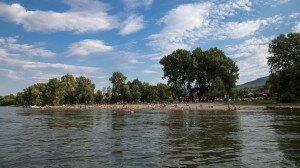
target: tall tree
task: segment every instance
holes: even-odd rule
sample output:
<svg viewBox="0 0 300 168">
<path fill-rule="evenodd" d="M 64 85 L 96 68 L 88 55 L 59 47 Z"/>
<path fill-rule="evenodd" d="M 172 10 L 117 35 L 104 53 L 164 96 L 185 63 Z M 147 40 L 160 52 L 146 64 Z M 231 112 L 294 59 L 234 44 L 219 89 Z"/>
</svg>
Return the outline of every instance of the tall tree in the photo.
<svg viewBox="0 0 300 168">
<path fill-rule="evenodd" d="M 62 90 L 60 80 L 56 79 L 58 78 L 53 78 L 52 80 L 51 78 L 47 84 L 47 88 L 45 92 L 46 97 L 46 101 L 48 105 L 60 105 L 63 97 L 62 92 Z"/>
<path fill-rule="evenodd" d="M 102 104 L 104 100 L 104 96 L 101 90 L 97 90 L 97 92 L 95 94 L 94 98 L 94 102 L 100 104 L 101 102 Z"/>
<path fill-rule="evenodd" d="M 113 84 L 112 91 L 112 96 L 111 98 L 112 102 L 119 102 L 123 100 L 121 93 L 121 90 L 124 84 L 125 84 L 125 80 L 128 78 L 125 76 L 120 72 L 114 72 L 111 77 L 110 79 L 109 77 L 110 82 Z"/>
<path fill-rule="evenodd" d="M 66 104 L 71 104 L 76 103 L 75 92 L 76 89 L 75 80 L 74 76 L 70 74 L 67 74 L 61 77 L 61 83 L 63 98 L 62 102 Z"/>
<path fill-rule="evenodd" d="M 172 92 L 176 94 L 177 98 L 192 89 L 198 91 L 198 97 L 202 98 L 205 93 L 209 92 L 212 84 L 216 79 L 221 81 L 222 85 L 224 85 L 225 91 L 228 92 L 235 86 L 236 81 L 238 78 L 238 68 L 234 61 L 225 55 L 223 51 L 216 48 L 212 48 L 208 50 L 203 52 L 201 48 L 197 48 L 191 53 L 185 50 L 176 50 L 171 54 L 162 58 L 160 62 L 163 65 L 164 77 L 168 79 L 168 84 L 172 87 Z"/>
<path fill-rule="evenodd" d="M 164 74 L 163 78 L 168 80 L 168 84 L 172 87 L 174 95 L 178 98 L 185 92 L 191 88 L 191 84 L 195 79 L 195 75 L 196 61 L 189 51 L 182 49 L 178 49 L 171 54 L 163 57 L 160 61 L 160 64 L 164 66 L 163 67 Z"/>
<path fill-rule="evenodd" d="M 288 36 L 282 34 L 272 40 L 271 44 L 269 46 L 269 52 L 273 55 L 269 57 L 268 58 L 268 63 L 270 67 L 270 71 L 273 72 L 277 72 L 287 70 L 293 65 L 299 63 L 300 59 L 300 33 L 290 33 L 286 35 Z"/>
<path fill-rule="evenodd" d="M 94 99 L 94 94 L 95 84 L 93 84 L 89 78 L 84 77 L 80 76 L 75 79 L 76 91 L 76 98 L 78 103 L 85 104 L 89 104 L 93 103 Z"/>
<path fill-rule="evenodd" d="M 128 81 L 127 85 L 131 86 L 130 87 L 130 90 L 133 103 L 134 102 L 139 102 L 141 98 L 141 94 L 142 82 L 138 80 L 140 79 L 134 79 L 132 82 Z"/>
<path fill-rule="evenodd" d="M 271 73 L 267 83 L 270 89 L 273 94 L 278 96 L 287 92 L 295 94 L 298 97 L 300 97 L 299 85 L 300 83 L 300 33 L 290 33 L 286 35 L 280 35 L 273 40 L 269 46 L 269 51 L 272 55 L 268 59 L 268 63 L 270 67 L 270 71 Z"/>
</svg>

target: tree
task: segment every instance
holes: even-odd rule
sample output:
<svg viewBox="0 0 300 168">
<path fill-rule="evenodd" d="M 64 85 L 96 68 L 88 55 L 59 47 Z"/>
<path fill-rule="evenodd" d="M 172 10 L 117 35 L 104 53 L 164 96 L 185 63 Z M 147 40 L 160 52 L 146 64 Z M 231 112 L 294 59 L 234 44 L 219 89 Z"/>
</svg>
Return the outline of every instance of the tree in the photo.
<svg viewBox="0 0 300 168">
<path fill-rule="evenodd" d="M 131 83 L 130 81 L 126 84 L 130 86 L 130 90 L 132 98 L 132 101 L 135 102 L 139 102 L 141 98 L 141 93 L 142 83 L 143 82 L 139 81 L 139 79 L 134 79 Z"/>
<path fill-rule="evenodd" d="M 268 58 L 268 63 L 270 67 L 270 71 L 273 72 L 278 72 L 290 69 L 291 66 L 300 62 L 300 33 L 290 33 L 286 36 L 282 34 L 272 40 L 271 44 L 269 46 L 269 52 L 273 55 L 269 57 Z"/>
<path fill-rule="evenodd" d="M 114 72 L 111 78 L 109 78 L 110 81 L 113 85 L 112 90 L 112 94 L 111 101 L 114 102 L 118 102 L 122 101 L 122 99 L 121 90 L 124 84 L 125 84 L 125 80 L 128 78 L 125 76 L 120 72 Z"/>
<path fill-rule="evenodd" d="M 97 90 L 97 93 L 96 91 L 94 98 L 95 96 L 94 101 L 94 102 L 100 104 L 101 102 L 102 104 L 104 100 L 104 96 L 101 90 Z"/>
<path fill-rule="evenodd" d="M 167 85 L 162 83 L 158 83 L 156 86 L 156 87 L 160 101 L 171 101 L 172 99 L 172 95 L 170 87 Z"/>
<path fill-rule="evenodd" d="M 67 74 L 61 77 L 61 83 L 63 98 L 62 102 L 66 104 L 72 104 L 76 102 L 75 95 L 76 86 L 75 84 L 75 80 L 74 76 L 70 74 Z"/>
<path fill-rule="evenodd" d="M 222 86 L 222 91 L 219 90 L 218 93 L 225 94 L 229 92 L 231 88 L 235 87 L 236 80 L 238 79 L 238 68 L 234 61 L 225 55 L 223 51 L 216 48 L 211 48 L 206 51 L 202 51 L 201 48 L 197 48 L 191 52 L 184 50 L 176 50 L 171 54 L 162 58 L 160 62 L 163 66 L 164 75 L 163 78 L 167 78 L 173 94 L 177 95 L 177 99 L 181 96 L 185 95 L 193 90 L 197 91 L 199 98 L 204 98 L 204 93 L 209 96 L 208 92 L 214 91 L 215 93 L 216 89 L 211 88 L 217 80 L 218 84 Z"/>
<path fill-rule="evenodd" d="M 0 106 L 8 106 L 16 104 L 15 103 L 15 96 L 12 94 L 6 96 L 0 97 Z"/>
<path fill-rule="evenodd" d="M 189 51 L 183 49 L 179 49 L 177 50 L 172 52 L 172 54 L 165 56 L 160 60 L 160 64 L 163 65 L 163 69 L 164 73 L 163 79 L 168 79 L 168 83 L 171 87 L 175 95 L 173 96 L 178 98 L 182 95 L 184 91 L 189 89 L 191 88 L 191 84 L 194 80 L 195 79 L 195 75 L 196 61 Z"/>
<path fill-rule="evenodd" d="M 89 104 L 93 103 L 94 99 L 94 94 L 95 84 L 93 84 L 89 78 L 84 77 L 80 76 L 75 79 L 76 90 L 75 92 L 76 98 L 78 103 L 85 104 Z"/>
<path fill-rule="evenodd" d="M 268 63 L 270 67 L 270 76 L 267 82 L 268 87 L 269 86 L 270 90 L 273 95 L 278 96 L 289 92 L 294 94 L 298 97 L 300 97 L 299 85 L 300 83 L 300 33 L 290 33 L 286 35 L 280 35 L 273 40 L 269 46 L 269 51 L 272 55 L 268 59 Z"/>
<path fill-rule="evenodd" d="M 107 103 L 111 101 L 110 98 L 111 100 L 111 94 L 112 90 L 110 86 L 109 85 L 106 89 L 104 86 L 102 93 L 103 91 L 104 97 L 104 102 Z"/>
<path fill-rule="evenodd" d="M 214 80 L 218 77 L 220 78 L 224 85 L 226 92 L 229 92 L 231 88 L 235 87 L 236 80 L 238 79 L 238 68 L 234 61 L 232 61 L 228 56 L 227 58 L 223 51 L 216 48 L 211 48 L 203 53 L 203 55 L 197 56 L 196 55 L 197 63 L 197 74 L 198 76 L 196 77 L 198 86 L 199 85 L 203 85 L 207 88 L 204 90 L 207 90 L 212 79 L 213 80 Z M 201 76 L 198 75 L 200 74 Z"/>
<path fill-rule="evenodd" d="M 127 102 L 131 102 L 132 100 L 132 96 L 129 85 L 125 84 L 123 86 L 122 84 L 121 91 L 121 100 Z"/>
<path fill-rule="evenodd" d="M 51 78 L 47 84 L 47 88 L 45 92 L 46 97 L 46 101 L 47 103 L 45 104 L 52 105 L 60 105 L 63 97 L 62 92 L 62 90 L 60 80 L 56 79 L 58 78 L 53 78 L 52 80 Z"/>
<path fill-rule="evenodd" d="M 217 97 L 218 98 L 222 98 L 226 93 L 225 87 L 223 82 L 221 78 L 219 76 L 215 78 L 211 80 L 210 80 L 209 84 L 208 91 L 205 93 L 208 98 L 212 100 Z"/>
<path fill-rule="evenodd" d="M 143 83 L 141 93 L 141 100 L 144 102 L 149 102 L 160 101 L 160 99 L 158 93 L 158 92 L 155 86 L 153 86 L 148 83 Z"/>
</svg>

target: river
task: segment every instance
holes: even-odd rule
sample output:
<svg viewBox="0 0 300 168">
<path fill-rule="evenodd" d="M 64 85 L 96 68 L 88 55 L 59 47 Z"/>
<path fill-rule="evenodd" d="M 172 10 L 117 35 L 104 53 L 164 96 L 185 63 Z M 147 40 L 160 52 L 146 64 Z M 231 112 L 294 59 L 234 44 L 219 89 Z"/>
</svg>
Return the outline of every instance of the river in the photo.
<svg viewBox="0 0 300 168">
<path fill-rule="evenodd" d="M 300 167 L 300 111 L 206 111 L 196 111 L 138 110 L 133 113 L 125 111 L 101 110 L 52 110 L 9 107 L 0 107 L 0 167 L 106 167 L 210 167 Z"/>
</svg>

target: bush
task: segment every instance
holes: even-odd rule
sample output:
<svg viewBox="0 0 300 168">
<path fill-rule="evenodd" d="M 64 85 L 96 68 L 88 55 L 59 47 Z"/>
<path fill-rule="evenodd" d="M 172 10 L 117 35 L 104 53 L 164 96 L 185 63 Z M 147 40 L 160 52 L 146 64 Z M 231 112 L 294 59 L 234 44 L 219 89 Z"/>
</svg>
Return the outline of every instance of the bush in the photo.
<svg viewBox="0 0 300 168">
<path fill-rule="evenodd" d="M 277 98 L 277 101 L 284 103 L 293 102 L 295 101 L 295 95 L 292 94 L 288 92 L 286 92 L 284 93 Z"/>
</svg>

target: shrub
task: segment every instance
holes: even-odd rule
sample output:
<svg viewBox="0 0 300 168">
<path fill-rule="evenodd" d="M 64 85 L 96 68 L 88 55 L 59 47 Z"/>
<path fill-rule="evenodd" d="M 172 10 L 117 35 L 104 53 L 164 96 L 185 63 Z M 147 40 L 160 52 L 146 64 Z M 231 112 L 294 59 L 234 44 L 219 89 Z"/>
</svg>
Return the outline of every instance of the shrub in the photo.
<svg viewBox="0 0 300 168">
<path fill-rule="evenodd" d="M 282 94 L 277 98 L 277 101 L 284 103 L 293 102 L 295 101 L 295 95 L 292 94 L 288 92 L 286 92 Z"/>
</svg>

